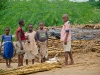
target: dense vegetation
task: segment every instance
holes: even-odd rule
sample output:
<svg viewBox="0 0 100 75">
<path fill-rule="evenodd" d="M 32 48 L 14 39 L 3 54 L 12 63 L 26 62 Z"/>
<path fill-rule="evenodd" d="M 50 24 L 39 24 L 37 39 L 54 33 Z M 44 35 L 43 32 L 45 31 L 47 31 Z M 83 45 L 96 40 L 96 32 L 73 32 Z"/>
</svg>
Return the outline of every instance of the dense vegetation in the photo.
<svg viewBox="0 0 100 75">
<path fill-rule="evenodd" d="M 69 19 L 71 24 L 85 24 L 89 23 L 89 24 L 93 23 L 97 23 L 100 22 L 100 3 L 98 2 L 90 2 L 92 1 L 79 3 L 74 2 L 70 2 L 66 0 L 37 0 L 32 0 L 28 1 L 24 0 L 22 1 L 18 0 L 12 1 L 14 0 L 0 0 L 0 34 L 2 34 L 5 27 L 8 26 L 11 28 L 11 33 L 15 33 L 16 28 L 18 25 L 18 20 L 22 19 L 25 20 L 26 26 L 25 25 L 25 30 L 27 30 L 27 25 L 30 23 L 34 24 L 34 27 L 37 28 L 39 22 L 41 21 L 45 22 L 45 25 L 48 26 L 57 25 L 61 25 L 63 24 L 62 19 L 62 14 L 67 13 L 69 15 Z"/>
</svg>

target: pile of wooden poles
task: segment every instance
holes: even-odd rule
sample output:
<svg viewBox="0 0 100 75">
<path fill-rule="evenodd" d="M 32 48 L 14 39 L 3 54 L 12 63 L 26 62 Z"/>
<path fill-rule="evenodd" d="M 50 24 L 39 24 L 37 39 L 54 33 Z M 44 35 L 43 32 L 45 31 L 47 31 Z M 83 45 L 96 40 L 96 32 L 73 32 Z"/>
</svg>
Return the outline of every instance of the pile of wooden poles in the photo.
<svg viewBox="0 0 100 75">
<path fill-rule="evenodd" d="M 9 70 L 0 70 L 0 75 L 25 75 L 38 72 L 48 71 L 54 68 L 61 68 L 62 67 L 60 63 L 39 63 L 41 64 L 36 64 L 25 66 L 20 67 L 15 69 Z"/>
</svg>

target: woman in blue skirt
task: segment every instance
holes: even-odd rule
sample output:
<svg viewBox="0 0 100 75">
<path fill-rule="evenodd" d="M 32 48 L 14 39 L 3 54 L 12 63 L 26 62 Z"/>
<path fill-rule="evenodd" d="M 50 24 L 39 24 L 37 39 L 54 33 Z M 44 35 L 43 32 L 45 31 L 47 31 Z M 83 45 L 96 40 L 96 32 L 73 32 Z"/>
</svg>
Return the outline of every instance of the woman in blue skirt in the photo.
<svg viewBox="0 0 100 75">
<path fill-rule="evenodd" d="M 2 35 L 2 39 L 1 46 L 4 41 L 3 47 L 4 46 L 3 58 L 6 60 L 6 65 L 9 69 L 11 66 L 11 59 L 13 56 L 14 49 L 13 51 L 14 47 L 12 40 L 12 35 L 9 34 L 10 30 L 9 26 L 8 28 L 7 26 L 5 29 L 5 33 L 6 34 Z"/>
</svg>

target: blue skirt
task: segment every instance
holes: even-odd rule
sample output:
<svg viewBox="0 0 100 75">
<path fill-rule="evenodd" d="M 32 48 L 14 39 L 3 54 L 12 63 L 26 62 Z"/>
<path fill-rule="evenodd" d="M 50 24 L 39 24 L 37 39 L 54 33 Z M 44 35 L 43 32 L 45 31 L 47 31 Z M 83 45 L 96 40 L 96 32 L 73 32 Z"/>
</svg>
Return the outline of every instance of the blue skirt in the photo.
<svg viewBox="0 0 100 75">
<path fill-rule="evenodd" d="M 12 42 L 5 42 L 4 45 L 4 49 L 3 58 L 6 59 L 10 59 L 14 56 L 13 55 L 14 50 Z"/>
</svg>

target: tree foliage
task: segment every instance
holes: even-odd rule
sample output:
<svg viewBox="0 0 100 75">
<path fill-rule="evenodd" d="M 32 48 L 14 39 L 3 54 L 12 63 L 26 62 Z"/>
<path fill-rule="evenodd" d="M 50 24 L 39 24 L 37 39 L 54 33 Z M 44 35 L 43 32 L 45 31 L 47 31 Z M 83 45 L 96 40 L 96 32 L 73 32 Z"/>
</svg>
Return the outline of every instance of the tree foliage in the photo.
<svg viewBox="0 0 100 75">
<path fill-rule="evenodd" d="M 33 27 L 36 28 L 38 27 L 38 23 L 42 21 L 44 22 L 46 26 L 58 25 L 62 25 L 63 23 L 62 18 L 62 14 L 67 13 L 69 15 L 69 19 L 71 24 L 81 24 L 92 23 L 96 23 L 100 22 L 100 11 L 99 9 L 97 10 L 96 6 L 93 6 L 89 3 L 88 2 L 84 3 L 84 2 L 82 3 L 70 2 L 66 0 L 48 0 L 50 1 L 46 0 L 30 0 L 28 1 L 24 0 L 22 1 L 18 0 L 12 1 L 14 0 L 10 1 L 12 0 L 5 2 L 4 7 L 5 5 L 5 9 L 3 9 L 0 13 L 0 34 L 2 33 L 4 32 L 2 32 L 5 27 L 8 26 L 11 28 L 11 33 L 15 33 L 16 28 L 18 25 L 18 21 L 21 19 L 25 20 L 26 26 L 25 25 L 25 30 L 27 30 L 27 26 L 30 22 L 31 23 L 35 26 Z M 3 1 L 5 0 L 1 0 Z"/>
<path fill-rule="evenodd" d="M 0 10 L 4 9 L 6 7 L 4 6 L 5 4 L 8 0 L 0 0 Z"/>
</svg>

